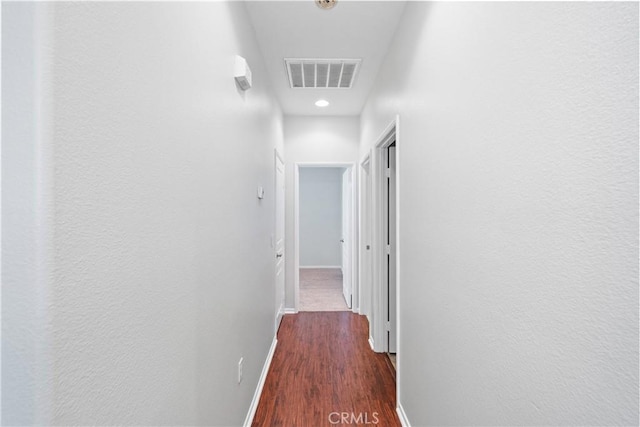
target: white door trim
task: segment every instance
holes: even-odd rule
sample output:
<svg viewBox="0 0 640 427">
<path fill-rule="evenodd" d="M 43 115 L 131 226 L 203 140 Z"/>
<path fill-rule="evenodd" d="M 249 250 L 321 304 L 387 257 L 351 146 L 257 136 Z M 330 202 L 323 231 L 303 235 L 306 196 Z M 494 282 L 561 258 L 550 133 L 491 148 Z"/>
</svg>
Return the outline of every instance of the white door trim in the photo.
<svg viewBox="0 0 640 427">
<path fill-rule="evenodd" d="M 384 224 L 386 217 L 384 210 L 384 182 L 386 178 L 384 162 L 385 158 L 384 151 L 396 138 L 398 117 L 388 125 L 376 141 L 372 153 L 371 163 L 372 185 L 372 248 L 373 278 L 372 282 L 373 292 L 372 310 L 374 322 L 371 326 L 375 352 L 385 352 L 386 317 L 385 312 L 386 293 L 384 283 L 384 275 L 385 255 L 383 250 L 385 246 L 384 235 Z"/>
<path fill-rule="evenodd" d="M 299 247 L 300 249 L 299 230 L 299 172 L 301 167 L 319 167 L 348 168 L 352 169 L 352 216 L 351 214 L 352 226 L 351 230 L 352 236 L 352 242 L 358 242 L 357 219 L 357 174 L 353 173 L 356 169 L 356 162 L 295 162 L 294 167 L 294 256 L 294 302 L 295 312 L 299 312 L 299 302 L 300 284 L 299 280 L 300 260 Z M 359 301 L 358 266 L 358 256 L 357 245 L 352 244 L 351 255 L 352 267 L 351 271 L 352 287 L 352 311 L 358 313 L 360 305 L 355 302 Z"/>
<path fill-rule="evenodd" d="M 372 247 L 373 276 L 373 304 L 372 309 L 374 321 L 371 325 L 374 351 L 379 352 L 385 352 L 385 341 L 386 326 L 385 318 L 386 298 L 384 274 L 385 262 L 383 248 L 385 244 L 383 234 L 386 217 L 384 210 L 384 182 L 386 178 L 384 161 L 385 159 L 384 150 L 395 141 L 396 167 L 396 272 L 397 353 L 396 366 L 396 402 L 400 406 L 402 344 L 401 323 L 401 256 L 400 252 L 401 244 L 400 226 L 401 222 L 400 213 L 400 190 L 401 172 L 400 165 L 401 161 L 400 124 L 399 115 L 387 126 L 377 139 L 371 154 L 372 178 L 373 189 L 372 194 L 373 203 L 372 222 Z"/>
</svg>

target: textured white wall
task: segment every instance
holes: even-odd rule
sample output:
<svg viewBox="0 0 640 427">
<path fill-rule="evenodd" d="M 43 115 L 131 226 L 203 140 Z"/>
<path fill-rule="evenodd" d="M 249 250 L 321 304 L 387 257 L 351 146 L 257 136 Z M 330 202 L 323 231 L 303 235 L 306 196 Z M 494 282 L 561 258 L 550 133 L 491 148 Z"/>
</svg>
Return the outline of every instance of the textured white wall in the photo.
<svg viewBox="0 0 640 427">
<path fill-rule="evenodd" d="M 39 419 L 43 424 L 76 425 L 240 425 L 244 419 L 273 336 L 274 309 L 273 256 L 270 240 L 274 222 L 272 197 L 257 201 L 256 186 L 273 187 L 273 149 L 282 148 L 282 115 L 266 88 L 267 76 L 242 3 L 54 3 L 44 18 L 52 20 L 51 45 L 41 56 L 53 58 L 49 68 L 30 67 L 34 36 L 40 30 L 23 4 L 3 5 L 3 37 L 20 38 L 8 57 L 3 55 L 3 67 L 14 67 L 11 81 L 26 89 L 25 98 L 50 100 L 51 107 L 42 118 L 28 118 L 23 130 L 12 127 L 3 136 L 3 173 L 16 172 L 10 184 L 40 198 L 31 187 L 34 176 L 53 175 L 45 184 L 51 186 L 55 204 L 35 214 L 52 217 L 51 230 L 25 250 L 34 253 L 46 238 L 52 238 L 53 276 L 40 283 L 46 292 L 43 312 L 29 306 L 40 297 L 27 268 L 16 265 L 23 253 L 4 250 L 20 239 L 19 231 L 3 237 L 3 328 L 15 327 L 16 313 L 4 309 L 9 303 L 33 309 L 19 332 L 38 341 L 40 325 L 45 324 L 50 344 L 45 355 L 27 346 L 14 348 L 28 372 L 16 374 L 28 378 L 48 363 L 53 369 L 21 387 L 19 396 L 7 394 L 3 376 L 4 425 L 34 422 L 32 398 L 51 380 L 51 414 Z M 3 219 L 31 227 L 21 232 L 32 235 L 38 231 L 34 218 L 18 218 L 21 204 L 32 215 L 30 203 L 12 191 L 5 193 Z M 232 78 L 235 54 L 246 57 L 253 70 L 254 88 L 242 94 Z M 23 107 L 28 115 L 39 109 L 13 93 L 2 112 Z M 24 144 L 45 144 L 36 156 L 50 154 L 49 163 L 30 159 Z M 5 359 L 9 346 L 3 344 L 3 373 L 13 369 L 16 358 Z M 237 360 L 244 355 L 244 382 L 236 383 Z M 53 121 L 53 128 L 42 127 L 40 119 Z M 6 167 L 21 159 L 24 169 Z M 14 409 L 13 399 L 24 399 L 24 403 Z"/>
<path fill-rule="evenodd" d="M 358 147 L 360 135 L 360 123 L 358 117 L 321 117 L 299 116 L 284 116 L 284 136 L 286 168 L 286 210 L 285 251 L 287 259 L 286 268 L 286 308 L 294 308 L 294 264 L 293 260 L 294 246 L 294 168 L 296 162 L 358 162 Z"/>
<path fill-rule="evenodd" d="M 401 333 L 399 354 L 401 402 L 412 425 L 638 425 L 638 3 L 482 3 L 410 2 L 362 117 L 362 154 L 398 112 L 400 116 L 400 165 Z"/>
<path fill-rule="evenodd" d="M 299 204 L 300 258 L 300 266 L 342 266 L 342 250 L 340 240 L 342 236 L 342 176 L 345 168 L 323 168 L 309 167 L 300 169 L 299 182 L 300 199 Z"/>
</svg>

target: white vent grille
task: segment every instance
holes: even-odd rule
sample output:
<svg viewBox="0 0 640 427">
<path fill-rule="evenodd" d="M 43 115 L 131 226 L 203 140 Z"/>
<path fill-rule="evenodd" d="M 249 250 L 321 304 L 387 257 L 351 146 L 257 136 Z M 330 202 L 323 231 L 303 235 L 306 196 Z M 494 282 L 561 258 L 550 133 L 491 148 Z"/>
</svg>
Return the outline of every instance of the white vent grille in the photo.
<svg viewBox="0 0 640 427">
<path fill-rule="evenodd" d="M 322 89 L 330 88 L 337 89 L 348 89 L 353 86 L 361 60 L 359 59 L 285 59 L 285 63 L 287 71 L 290 87 L 294 89 L 309 89 L 313 88 Z"/>
</svg>

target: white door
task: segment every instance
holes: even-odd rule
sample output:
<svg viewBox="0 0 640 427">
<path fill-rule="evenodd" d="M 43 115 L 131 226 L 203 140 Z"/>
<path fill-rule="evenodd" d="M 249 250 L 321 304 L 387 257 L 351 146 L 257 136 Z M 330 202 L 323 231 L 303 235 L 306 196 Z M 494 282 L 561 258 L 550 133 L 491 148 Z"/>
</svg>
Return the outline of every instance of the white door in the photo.
<svg viewBox="0 0 640 427">
<path fill-rule="evenodd" d="M 284 311 L 285 301 L 285 261 L 284 252 L 285 206 L 285 171 L 284 162 L 276 150 L 275 155 L 275 234 L 274 238 L 275 260 L 275 294 L 276 322 L 275 327 L 277 332 Z"/>
<path fill-rule="evenodd" d="M 359 265 L 360 269 L 360 312 L 368 317 L 370 324 L 372 324 L 372 312 L 371 308 L 372 302 L 372 288 L 371 284 L 372 278 L 371 250 L 370 213 L 371 209 L 370 205 L 371 201 L 370 160 L 363 163 L 361 168 L 360 191 L 361 202 L 359 211 L 360 217 L 360 261 Z M 369 328 L 371 334 L 373 328 Z"/>
<path fill-rule="evenodd" d="M 342 183 L 342 237 L 341 241 L 342 245 L 342 262 L 343 284 L 343 294 L 348 307 L 352 308 L 352 247 L 353 243 L 352 238 L 352 211 L 353 207 L 352 192 L 352 168 L 347 168 L 343 174 Z"/>
</svg>

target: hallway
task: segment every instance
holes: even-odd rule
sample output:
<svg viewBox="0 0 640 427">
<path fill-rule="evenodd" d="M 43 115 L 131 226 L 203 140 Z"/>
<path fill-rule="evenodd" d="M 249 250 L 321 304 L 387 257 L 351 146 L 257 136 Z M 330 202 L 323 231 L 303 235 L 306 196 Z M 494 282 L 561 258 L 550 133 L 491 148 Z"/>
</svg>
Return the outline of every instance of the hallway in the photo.
<svg viewBox="0 0 640 427">
<path fill-rule="evenodd" d="M 331 411 L 380 417 L 379 425 L 428 426 L 639 425 L 639 389 L 639 2 L 339 1 L 329 10 L 325 0 L 275 1 L 2 1 L 1 80 L 1 424 L 6 425 L 239 426 L 331 423 Z M 342 297 L 350 312 L 302 312 L 299 268 L 342 268 Z M 301 192 L 312 168 L 345 169 L 322 185 Z M 383 360 L 386 350 L 397 353 L 397 395 Z M 329 212 L 317 208 L 329 199 L 342 207 Z M 321 221 L 305 224 L 305 207 Z"/>
<path fill-rule="evenodd" d="M 386 427 L 401 426 L 395 410 L 395 380 L 386 360 L 386 355 L 372 352 L 367 341 L 367 322 L 365 317 L 348 312 L 307 312 L 284 316 L 278 335 L 278 344 L 252 425 L 256 427 L 283 426 L 297 427 L 312 426 L 326 426 L 340 424 L 375 424 Z M 348 422 L 342 422 L 341 417 L 347 417 Z"/>
</svg>

